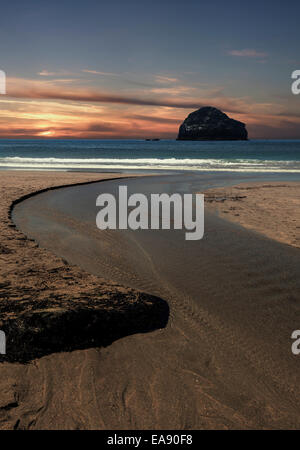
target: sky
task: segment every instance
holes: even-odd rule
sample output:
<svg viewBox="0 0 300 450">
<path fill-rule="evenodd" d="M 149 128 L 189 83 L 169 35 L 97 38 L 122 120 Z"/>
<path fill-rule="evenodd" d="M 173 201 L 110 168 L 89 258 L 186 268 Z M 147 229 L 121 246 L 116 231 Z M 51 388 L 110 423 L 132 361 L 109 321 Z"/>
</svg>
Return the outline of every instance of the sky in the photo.
<svg viewBox="0 0 300 450">
<path fill-rule="evenodd" d="M 250 1 L 154 0 L 96 0 L 76 1 L 12 0 L 8 2 L 0 1 L 0 69 L 6 73 L 6 95 L 0 95 L 0 138 L 90 138 L 94 139 L 129 138 L 175 138 L 180 124 L 189 113 L 203 106 L 216 106 L 231 117 L 246 123 L 250 138 L 291 139 L 300 138 L 300 97 L 291 93 L 291 75 L 294 70 L 300 70 L 299 34 L 300 2 L 295 0 Z"/>
</svg>

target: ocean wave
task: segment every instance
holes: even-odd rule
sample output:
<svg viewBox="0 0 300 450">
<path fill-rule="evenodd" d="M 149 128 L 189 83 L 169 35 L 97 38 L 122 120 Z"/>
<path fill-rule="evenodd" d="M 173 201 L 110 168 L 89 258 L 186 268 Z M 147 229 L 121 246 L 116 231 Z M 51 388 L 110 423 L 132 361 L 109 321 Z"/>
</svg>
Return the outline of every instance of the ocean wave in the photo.
<svg viewBox="0 0 300 450">
<path fill-rule="evenodd" d="M 56 158 L 52 157 L 46 158 L 10 157 L 4 157 L 0 159 L 0 167 L 4 168 L 43 169 L 135 169 L 170 170 L 217 171 L 230 171 L 253 172 L 287 172 L 300 173 L 300 161 L 284 161 L 249 159 L 203 159 L 157 158 L 78 158 Z"/>
</svg>

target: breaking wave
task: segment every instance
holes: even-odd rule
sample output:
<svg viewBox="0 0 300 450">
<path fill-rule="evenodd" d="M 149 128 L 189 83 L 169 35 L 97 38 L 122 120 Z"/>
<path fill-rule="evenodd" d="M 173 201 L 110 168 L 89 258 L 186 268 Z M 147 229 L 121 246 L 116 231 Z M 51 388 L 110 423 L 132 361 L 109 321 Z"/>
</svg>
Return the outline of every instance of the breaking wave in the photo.
<svg viewBox="0 0 300 450">
<path fill-rule="evenodd" d="M 208 159 L 152 158 L 73 158 L 55 158 L 51 157 L 47 158 L 11 157 L 2 157 L 0 160 L 0 167 L 4 168 L 29 169 L 59 169 L 63 170 L 74 169 L 120 169 L 124 170 L 128 169 L 137 170 L 176 170 L 181 171 L 185 170 L 200 171 L 228 171 L 251 172 L 281 172 L 300 173 L 300 161 L 285 161 L 250 159 Z"/>
</svg>

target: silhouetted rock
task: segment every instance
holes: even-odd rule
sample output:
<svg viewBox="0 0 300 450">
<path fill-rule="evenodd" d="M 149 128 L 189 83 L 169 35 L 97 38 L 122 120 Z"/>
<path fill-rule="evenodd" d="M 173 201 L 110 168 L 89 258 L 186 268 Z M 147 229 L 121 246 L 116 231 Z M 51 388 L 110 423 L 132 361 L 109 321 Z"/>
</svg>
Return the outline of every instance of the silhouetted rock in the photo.
<svg viewBox="0 0 300 450">
<path fill-rule="evenodd" d="M 229 118 L 226 114 L 214 107 L 207 106 L 191 113 L 180 126 L 177 140 L 247 140 L 248 136 L 245 124 L 236 120 Z"/>
</svg>

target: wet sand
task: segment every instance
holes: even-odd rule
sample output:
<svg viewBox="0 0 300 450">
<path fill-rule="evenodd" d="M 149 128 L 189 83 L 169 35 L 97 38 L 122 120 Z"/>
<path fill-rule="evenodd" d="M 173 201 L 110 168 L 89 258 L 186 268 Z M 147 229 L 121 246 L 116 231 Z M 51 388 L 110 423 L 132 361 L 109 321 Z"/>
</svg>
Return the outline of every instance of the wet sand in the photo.
<svg viewBox="0 0 300 450">
<path fill-rule="evenodd" d="M 267 238 L 207 212 L 205 220 L 205 238 L 197 243 L 184 241 L 182 231 L 120 232 L 99 232 L 95 226 L 95 197 L 102 192 L 116 193 L 120 181 L 109 181 L 104 184 L 96 184 L 53 191 L 29 199 L 16 207 L 14 219 L 28 235 L 58 255 L 94 274 L 157 296 L 167 301 L 170 307 L 170 318 L 166 328 L 145 334 L 135 334 L 116 341 L 106 348 L 83 350 L 43 357 L 28 366 L 27 389 L 35 403 L 34 422 L 29 426 L 24 411 L 21 424 L 32 428 L 197 429 L 300 428 L 298 371 L 300 358 L 291 354 L 291 332 L 299 328 L 300 258 L 299 250 Z M 214 176 L 175 176 L 128 180 L 128 190 L 134 192 L 194 192 L 211 187 L 215 189 L 225 181 Z M 30 383 L 32 375 L 36 382 Z"/>
<path fill-rule="evenodd" d="M 10 217 L 12 205 L 39 190 L 47 190 L 55 186 L 90 182 L 125 176 L 120 174 L 91 174 L 87 173 L 2 171 L 0 175 L 1 205 L 0 238 L 0 327 L 6 334 L 7 343 L 6 354 L 0 356 L 0 429 L 65 428 L 102 428 L 102 423 L 97 414 L 89 420 L 91 388 L 93 373 L 88 374 L 89 380 L 85 380 L 85 372 L 94 360 L 99 361 L 99 352 L 95 348 L 104 347 L 116 340 L 133 333 L 151 331 L 165 326 L 168 319 L 168 304 L 162 300 L 99 278 L 69 264 L 25 237 L 13 224 Z M 84 406 L 77 411 L 80 398 Z M 60 401 L 64 404 L 60 411 Z M 61 351 L 73 352 L 65 354 Z"/>
</svg>

